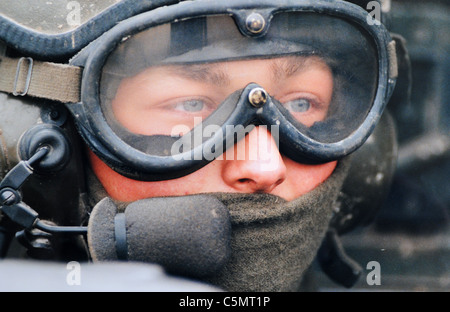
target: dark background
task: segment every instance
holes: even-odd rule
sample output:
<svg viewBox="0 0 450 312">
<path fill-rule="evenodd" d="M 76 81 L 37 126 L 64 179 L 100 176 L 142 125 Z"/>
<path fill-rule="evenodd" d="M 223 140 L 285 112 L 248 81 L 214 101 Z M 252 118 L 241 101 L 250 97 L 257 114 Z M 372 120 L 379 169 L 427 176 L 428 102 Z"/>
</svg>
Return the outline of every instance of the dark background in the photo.
<svg viewBox="0 0 450 312">
<path fill-rule="evenodd" d="M 390 193 L 384 205 L 373 223 L 365 228 L 360 228 L 342 236 L 342 243 L 347 253 L 363 267 L 364 271 L 356 285 L 348 291 L 450 291 L 450 233 L 449 229 L 450 203 L 450 1 L 409 1 L 393 0 L 391 4 L 391 15 L 388 21 L 393 32 L 401 35 L 406 41 L 412 67 L 411 77 L 412 81 L 410 99 L 392 99 L 387 108 L 396 120 L 399 149 L 397 168 Z M 348 289 L 329 280 L 317 266 L 315 270 L 317 287 L 325 291 L 344 291 Z M 381 273 L 381 285 L 369 286 L 365 277 L 372 271 L 365 268 L 369 261 L 376 261 L 380 263 Z"/>
</svg>

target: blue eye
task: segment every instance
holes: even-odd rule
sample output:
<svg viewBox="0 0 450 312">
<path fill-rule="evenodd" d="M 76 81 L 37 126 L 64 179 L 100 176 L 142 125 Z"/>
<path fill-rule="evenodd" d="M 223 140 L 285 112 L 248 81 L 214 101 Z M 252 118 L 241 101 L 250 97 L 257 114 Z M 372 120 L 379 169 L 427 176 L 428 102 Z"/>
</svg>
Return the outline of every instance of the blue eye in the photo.
<svg viewBox="0 0 450 312">
<path fill-rule="evenodd" d="M 308 111 L 311 107 L 311 101 L 305 98 L 301 98 L 285 103 L 284 105 L 286 108 L 287 109 L 292 112 L 304 112 Z"/>
<path fill-rule="evenodd" d="M 198 112 L 203 110 L 205 105 L 203 101 L 197 100 L 189 100 L 178 103 L 176 106 L 176 109 L 185 111 L 190 112 Z"/>
</svg>

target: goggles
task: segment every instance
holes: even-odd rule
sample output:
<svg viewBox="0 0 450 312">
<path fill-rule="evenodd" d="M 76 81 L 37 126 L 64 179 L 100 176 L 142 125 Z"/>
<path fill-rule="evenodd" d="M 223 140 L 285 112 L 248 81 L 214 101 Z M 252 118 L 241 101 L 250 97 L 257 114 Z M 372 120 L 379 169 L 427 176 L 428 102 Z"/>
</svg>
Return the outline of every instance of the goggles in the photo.
<svg viewBox="0 0 450 312">
<path fill-rule="evenodd" d="M 369 14 L 356 5 L 340 1 L 279 1 L 276 5 L 269 1 L 188 1 L 147 12 L 121 22 L 84 49 L 71 61 L 71 65 L 83 68 L 80 102 L 66 104 L 75 118 L 79 131 L 92 150 L 113 169 L 128 177 L 141 180 L 164 180 L 189 174 L 224 154 L 256 127 L 266 127 L 277 143 L 281 153 L 296 161 L 306 163 L 322 163 L 340 159 L 360 147 L 372 132 L 394 88 L 396 76 L 395 46 L 387 30 L 381 25 L 368 22 Z"/>
</svg>

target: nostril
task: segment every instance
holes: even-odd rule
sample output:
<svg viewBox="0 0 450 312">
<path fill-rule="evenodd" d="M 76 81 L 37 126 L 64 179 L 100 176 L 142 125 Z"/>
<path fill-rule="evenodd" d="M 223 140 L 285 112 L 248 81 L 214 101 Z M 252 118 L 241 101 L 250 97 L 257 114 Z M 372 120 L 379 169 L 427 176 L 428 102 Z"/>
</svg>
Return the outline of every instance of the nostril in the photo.
<svg viewBox="0 0 450 312">
<path fill-rule="evenodd" d="M 282 182 L 283 184 L 284 179 L 281 178 L 279 179 L 274 183 L 274 187 L 275 187 L 281 184 Z"/>
<path fill-rule="evenodd" d="M 239 185 L 239 188 L 244 188 L 251 192 L 256 192 L 261 193 L 266 192 L 270 192 L 284 181 L 284 179 L 278 179 L 278 180 L 273 182 L 273 181 L 256 180 L 249 178 L 243 178 L 236 180 Z"/>
</svg>

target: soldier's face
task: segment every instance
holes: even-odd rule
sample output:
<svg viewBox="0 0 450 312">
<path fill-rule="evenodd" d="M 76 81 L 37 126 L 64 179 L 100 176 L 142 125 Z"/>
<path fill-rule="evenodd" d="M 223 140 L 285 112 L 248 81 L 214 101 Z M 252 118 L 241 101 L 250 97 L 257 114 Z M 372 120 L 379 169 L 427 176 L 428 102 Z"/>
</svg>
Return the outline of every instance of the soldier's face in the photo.
<svg viewBox="0 0 450 312">
<path fill-rule="evenodd" d="M 235 91 L 243 88 L 250 83 L 254 82 L 260 85 L 273 97 L 282 103 L 298 121 L 307 126 L 324 119 L 327 113 L 333 90 L 333 78 L 330 68 L 317 57 L 287 57 L 283 58 L 238 61 L 208 64 L 160 66 L 146 69 L 136 76 L 124 79 L 121 83 L 112 104 L 115 117 L 125 128 L 134 133 L 147 135 L 162 134 L 173 134 L 174 129 L 181 124 L 192 128 L 196 120 L 203 120 L 226 98 Z M 269 128 L 258 126 L 243 139 L 236 143 L 232 153 L 225 153 L 204 167 L 186 176 L 172 180 L 149 182 L 132 180 L 116 173 L 90 151 L 89 156 L 94 172 L 112 198 L 123 201 L 133 201 L 149 197 L 185 195 L 210 192 L 268 193 L 279 196 L 287 200 L 292 200 L 312 190 L 330 176 L 336 165 L 336 161 L 318 165 L 310 165 L 298 163 L 281 154 Z"/>
</svg>

